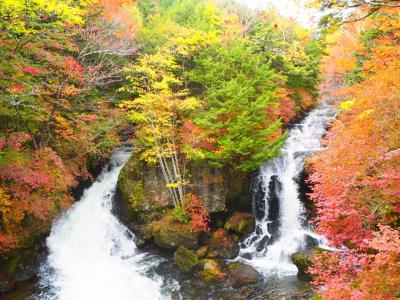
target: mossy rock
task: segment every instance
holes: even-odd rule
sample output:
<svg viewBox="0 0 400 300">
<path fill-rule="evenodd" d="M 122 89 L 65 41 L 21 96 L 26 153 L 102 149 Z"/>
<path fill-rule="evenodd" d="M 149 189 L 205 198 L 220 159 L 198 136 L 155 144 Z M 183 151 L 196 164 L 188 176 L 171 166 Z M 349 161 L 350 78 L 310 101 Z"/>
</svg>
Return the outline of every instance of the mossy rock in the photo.
<svg viewBox="0 0 400 300">
<path fill-rule="evenodd" d="M 199 233 L 193 231 L 189 224 L 182 224 L 168 220 L 169 219 L 164 219 L 157 222 L 152 225 L 152 230 L 154 238 L 154 243 L 161 248 L 167 250 L 176 250 L 179 246 L 183 246 L 189 249 L 194 250 L 198 249 L 199 245 Z"/>
<path fill-rule="evenodd" d="M 159 219 L 162 215 L 164 210 L 172 206 L 169 192 L 161 175 L 161 171 L 159 167 L 150 165 L 138 159 L 138 154 L 134 153 L 122 170 L 118 179 L 118 186 L 119 196 L 116 200 L 116 212 L 120 218 L 131 230 L 140 235 L 135 229 L 139 225 L 148 225 Z"/>
<path fill-rule="evenodd" d="M 226 178 L 228 192 L 227 197 L 227 208 L 232 211 L 245 211 L 252 212 L 252 201 L 251 196 L 249 192 L 250 188 L 252 173 L 244 172 L 237 170 L 229 170 L 225 171 L 227 179 Z"/>
<path fill-rule="evenodd" d="M 230 230 L 240 235 L 247 235 L 252 233 L 255 229 L 255 220 L 254 216 L 250 213 L 242 212 L 235 212 L 228 220 L 225 224 L 224 228 L 227 230 Z"/>
<path fill-rule="evenodd" d="M 224 278 L 225 275 L 217 261 L 212 259 L 206 259 L 201 262 L 203 267 L 201 272 L 200 274 L 202 278 L 207 284 L 211 284 L 220 281 Z"/>
<path fill-rule="evenodd" d="M 118 180 L 118 186 L 122 196 L 125 201 L 129 202 L 131 210 L 137 212 L 151 210 L 156 207 L 167 207 L 171 205 L 169 189 L 166 186 L 163 178 L 161 175 L 161 168 L 157 165 L 151 165 L 139 160 L 135 152 L 121 171 Z"/>
<path fill-rule="evenodd" d="M 226 230 L 222 229 L 218 229 L 217 231 L 213 232 L 211 236 L 207 239 L 206 244 L 209 250 L 208 253 L 208 257 L 213 258 L 234 259 L 239 253 L 240 248 L 236 239 L 231 236 Z"/>
<path fill-rule="evenodd" d="M 304 281 L 308 282 L 313 280 L 313 278 L 312 274 L 308 273 L 308 268 L 312 266 L 312 261 L 311 257 L 301 252 L 297 252 L 291 255 L 292 262 L 296 265 L 297 269 L 298 267 L 298 272 L 297 274 L 298 278 Z"/>
<path fill-rule="evenodd" d="M 196 254 L 192 251 L 188 249 L 183 246 L 180 246 L 176 251 L 174 254 L 174 258 L 175 262 L 180 270 L 183 272 L 187 273 L 191 273 L 194 269 L 199 263 L 199 260 Z"/>
</svg>

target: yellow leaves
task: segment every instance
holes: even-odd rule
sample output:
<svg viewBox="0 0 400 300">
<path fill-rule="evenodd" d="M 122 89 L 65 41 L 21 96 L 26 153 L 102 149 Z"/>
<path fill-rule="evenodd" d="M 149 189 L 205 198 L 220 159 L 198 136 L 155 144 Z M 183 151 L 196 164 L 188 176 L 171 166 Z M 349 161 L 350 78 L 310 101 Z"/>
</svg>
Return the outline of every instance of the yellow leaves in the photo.
<svg viewBox="0 0 400 300">
<path fill-rule="evenodd" d="M 204 31 L 191 31 L 183 36 L 176 38 L 176 51 L 180 54 L 184 56 L 189 56 L 196 52 L 197 52 L 206 47 L 220 43 L 220 32 L 218 31 L 202 32 Z"/>
<path fill-rule="evenodd" d="M 355 99 L 353 99 L 351 100 L 345 101 L 340 104 L 340 106 L 342 109 L 347 111 L 351 109 L 355 103 Z"/>
<path fill-rule="evenodd" d="M 70 125 L 69 121 L 60 115 L 58 115 L 60 114 L 56 115 L 54 119 L 55 119 L 55 121 L 58 125 L 59 126 L 63 128 L 69 128 L 70 126 Z"/>
<path fill-rule="evenodd" d="M 165 185 L 167 186 L 165 187 L 170 188 L 178 188 L 179 187 L 179 183 L 170 183 Z"/>
<path fill-rule="evenodd" d="M 0 6 L 0 18 L 6 21 L 2 22 L 7 33 L 14 35 L 30 35 L 35 34 L 41 30 L 52 27 L 62 26 L 64 22 L 71 25 L 80 25 L 84 23 L 83 17 L 87 12 L 86 8 L 97 1 L 91 0 L 35 0 L 27 1 L 21 0 L 3 0 Z M 52 18 L 47 17 L 52 15 Z"/>
<path fill-rule="evenodd" d="M 300 61 L 304 63 L 310 61 L 310 57 L 306 54 L 304 46 L 300 41 L 295 41 L 290 44 L 286 54 L 286 58 L 293 61 Z"/>
<path fill-rule="evenodd" d="M 207 17 L 209 21 L 212 25 L 218 26 L 221 25 L 221 21 L 220 21 L 218 9 L 215 4 L 211 1 L 209 1 L 204 5 L 204 9 L 203 9 L 205 17 Z"/>
<path fill-rule="evenodd" d="M 366 110 L 359 115 L 357 119 L 360 120 L 364 120 L 366 118 L 376 110 L 372 109 L 369 109 L 367 110 Z"/>
<path fill-rule="evenodd" d="M 188 111 L 192 111 L 197 109 L 201 107 L 202 105 L 201 101 L 198 99 L 194 97 L 188 97 L 178 103 L 180 110 L 188 112 Z"/>
<path fill-rule="evenodd" d="M 5 187 L 0 187 L 0 210 L 4 213 L 5 210 L 8 210 L 8 208 L 11 204 L 10 196 L 8 194 L 4 188 Z"/>
<path fill-rule="evenodd" d="M 179 180 L 179 181 L 172 183 L 170 183 L 166 184 L 166 187 L 169 188 L 179 188 L 181 186 L 187 186 L 190 182 L 187 180 Z"/>
<path fill-rule="evenodd" d="M 10 197 L 4 188 L 0 186 L 0 212 L 3 217 L 3 222 L 7 224 L 8 222 L 8 221 L 7 217 L 6 217 L 11 210 L 11 207 L 12 203 Z"/>
<path fill-rule="evenodd" d="M 80 91 L 81 90 L 77 88 L 73 85 L 66 85 L 63 91 L 63 95 L 66 96 L 73 96 L 77 95 Z"/>
<path fill-rule="evenodd" d="M 198 159 L 200 160 L 205 159 L 205 155 L 203 150 L 199 148 L 195 147 L 191 147 L 188 145 L 184 145 L 183 153 L 185 154 L 188 159 Z"/>
<path fill-rule="evenodd" d="M 133 111 L 129 111 L 127 117 L 128 115 L 128 118 L 131 122 L 136 124 L 139 123 L 143 123 L 147 122 L 147 120 L 146 116 L 142 113 L 140 113 L 136 111 L 132 110 Z"/>
</svg>

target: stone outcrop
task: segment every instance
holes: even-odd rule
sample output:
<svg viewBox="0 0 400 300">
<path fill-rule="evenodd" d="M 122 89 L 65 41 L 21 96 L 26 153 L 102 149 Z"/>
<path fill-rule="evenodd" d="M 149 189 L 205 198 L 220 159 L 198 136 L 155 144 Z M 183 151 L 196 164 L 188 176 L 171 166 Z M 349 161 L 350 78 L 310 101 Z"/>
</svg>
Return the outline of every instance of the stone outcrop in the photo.
<svg viewBox="0 0 400 300">
<path fill-rule="evenodd" d="M 313 275 L 308 272 L 308 268 L 312 266 L 312 261 L 310 256 L 304 253 L 300 252 L 297 252 L 291 255 L 292 262 L 296 265 L 297 269 L 298 267 L 298 272 L 297 274 L 298 278 L 304 281 L 312 281 L 313 277 L 311 276 Z"/>
<path fill-rule="evenodd" d="M 199 232 L 194 232 L 190 226 L 186 224 L 181 224 L 167 220 L 161 220 L 151 225 L 151 229 L 154 239 L 154 243 L 159 247 L 165 250 L 174 250 L 181 246 L 194 250 L 198 249 L 199 245 Z"/>
<path fill-rule="evenodd" d="M 185 273 L 191 273 L 194 269 L 199 263 L 199 260 L 195 252 L 192 251 L 182 246 L 180 246 L 176 251 L 174 254 L 174 259 L 176 264 L 181 271 Z"/>
<path fill-rule="evenodd" d="M 207 257 L 214 258 L 231 259 L 236 258 L 239 253 L 240 248 L 237 239 L 229 235 L 227 231 L 223 229 L 220 229 L 214 232 L 213 232 L 211 236 L 207 239 L 206 244 L 208 248 L 208 252 Z"/>
<path fill-rule="evenodd" d="M 165 184 L 160 167 L 151 165 L 139 160 L 134 153 L 119 175 L 118 185 L 119 195 L 116 200 L 116 211 L 120 218 L 131 230 L 140 235 L 140 226 L 150 224 L 160 219 L 166 209 L 172 207 L 170 192 Z M 219 168 L 211 166 L 206 161 L 193 161 L 188 164 L 187 168 L 190 175 L 190 184 L 187 188 L 189 192 L 196 195 L 202 202 L 202 207 L 210 214 L 223 212 L 240 208 L 245 211 L 251 211 L 251 201 L 249 192 L 250 184 L 250 174 L 245 173 L 238 171 L 233 171 L 226 168 Z"/>
<path fill-rule="evenodd" d="M 241 262 L 237 262 L 230 264 L 228 267 L 228 271 L 227 278 L 230 283 L 232 287 L 236 288 L 256 283 L 261 279 L 261 275 L 259 274 L 257 270 L 250 266 Z"/>
<path fill-rule="evenodd" d="M 242 236 L 245 235 L 251 234 L 255 229 L 255 220 L 254 216 L 250 213 L 244 212 L 235 212 L 227 221 L 225 224 L 224 229 L 232 231 Z"/>
</svg>

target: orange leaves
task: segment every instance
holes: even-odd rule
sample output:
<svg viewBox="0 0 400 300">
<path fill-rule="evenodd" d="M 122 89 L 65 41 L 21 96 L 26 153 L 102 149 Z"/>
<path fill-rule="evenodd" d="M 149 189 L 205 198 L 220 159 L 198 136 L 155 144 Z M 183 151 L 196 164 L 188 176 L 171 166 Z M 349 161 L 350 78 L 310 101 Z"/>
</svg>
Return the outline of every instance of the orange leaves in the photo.
<svg viewBox="0 0 400 300">
<path fill-rule="evenodd" d="M 21 137 L 11 136 L 6 142 L 3 151 L 2 163 L 0 169 L 0 180 L 3 184 L 0 187 L 0 255 L 17 246 L 18 242 L 22 241 L 27 237 L 38 233 L 37 222 L 27 223 L 35 220 L 39 220 L 43 223 L 54 217 L 60 207 L 65 207 L 71 204 L 71 199 L 69 195 L 69 190 L 74 183 L 74 179 L 64 165 L 60 158 L 49 148 L 43 148 L 33 153 L 21 146 Z"/>
<path fill-rule="evenodd" d="M 295 118 L 297 114 L 296 109 L 296 102 L 290 97 L 292 92 L 286 89 L 282 89 L 280 94 L 279 97 L 278 116 L 282 118 L 283 124 L 288 124 L 291 120 Z"/>
<path fill-rule="evenodd" d="M 120 25 L 119 35 L 124 36 L 129 36 L 134 37 L 141 26 L 141 19 L 140 14 L 136 5 L 136 1 L 132 0 L 100 0 L 99 4 L 103 9 L 103 15 L 106 21 Z"/>
<path fill-rule="evenodd" d="M 364 22 L 364 40 L 358 40 L 353 37 L 342 34 L 332 49 L 326 63 L 335 68 L 327 69 L 327 75 L 343 75 L 353 69 L 337 68 L 340 62 L 355 54 L 364 58 L 358 61 L 358 71 L 361 76 L 357 83 L 339 90 L 341 94 L 352 100 L 342 104 L 343 110 L 329 132 L 325 140 L 326 150 L 315 157 L 311 163 L 313 171 L 311 179 L 314 188 L 310 198 L 316 203 L 318 213 L 317 230 L 326 235 L 333 244 L 350 248 L 341 253 L 326 253 L 317 258 L 314 271 L 321 283 L 327 288 L 322 294 L 327 299 L 397 299 L 400 280 L 400 271 L 398 264 L 400 257 L 399 239 L 400 235 L 398 229 L 390 228 L 398 226 L 400 219 L 400 79 L 400 41 L 393 38 L 400 29 L 399 9 L 387 11 L 387 15 L 380 14 L 375 18 Z M 353 49 L 343 46 L 354 45 Z"/>
</svg>

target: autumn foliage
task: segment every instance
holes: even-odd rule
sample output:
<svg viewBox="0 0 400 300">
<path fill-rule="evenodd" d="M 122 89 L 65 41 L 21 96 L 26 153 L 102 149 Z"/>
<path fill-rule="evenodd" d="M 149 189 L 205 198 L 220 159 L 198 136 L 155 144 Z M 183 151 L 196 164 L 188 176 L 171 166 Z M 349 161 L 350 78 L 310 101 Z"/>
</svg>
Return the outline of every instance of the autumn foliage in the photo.
<svg viewBox="0 0 400 300">
<path fill-rule="evenodd" d="M 0 256 L 5 256 L 12 250 L 19 247 L 31 247 L 39 236 L 47 232 L 54 218 L 73 203 L 72 191 L 80 182 L 92 179 L 90 172 L 106 163 L 113 147 L 120 141 L 116 133 L 122 126 L 122 112 L 103 94 L 110 84 L 118 82 L 125 56 L 132 54 L 134 33 L 127 38 L 119 38 L 121 27 L 106 21 L 104 16 L 97 14 L 101 7 L 97 1 L 40 1 L 3 1 L 0 6 L 0 193 Z M 134 3 L 125 1 L 126 8 L 133 7 Z M 108 39 L 99 39 L 106 31 Z M 89 27 L 93 35 L 85 35 Z M 93 39 L 98 41 L 93 47 Z"/>
<path fill-rule="evenodd" d="M 340 105 L 341 111 L 337 121 L 333 124 L 324 142 L 326 149 L 311 161 L 313 191 L 310 196 L 317 206 L 318 218 L 315 220 L 318 232 L 327 236 L 332 245 L 341 249 L 337 252 L 324 252 L 316 257 L 313 273 L 317 275 L 315 283 L 324 287 L 320 294 L 327 299 L 398 299 L 400 295 L 399 291 L 400 275 L 399 229 L 400 221 L 400 88 L 399 74 L 400 66 L 400 9 L 382 8 L 375 17 L 356 24 L 351 24 L 342 29 L 342 33 L 335 33 L 325 65 L 331 80 L 334 79 L 344 87 L 336 91 L 336 96 L 344 100 Z"/>
<path fill-rule="evenodd" d="M 68 207 L 71 203 L 72 198 L 69 193 L 69 188 L 75 184 L 74 178 L 66 168 L 61 159 L 54 151 L 49 148 L 43 148 L 33 153 L 23 145 L 32 138 L 28 134 L 17 133 L 8 137 L 8 139 L 2 141 L 0 169 L 0 222 L 1 226 L 0 241 L 0 255 L 19 245 L 20 242 L 39 231 L 43 230 L 42 226 L 47 223 L 32 222 L 33 218 L 42 221 L 51 220 L 60 210 Z M 31 227 L 27 230 L 23 224 L 31 220 Z"/>
</svg>

